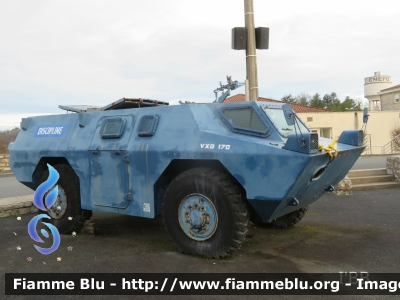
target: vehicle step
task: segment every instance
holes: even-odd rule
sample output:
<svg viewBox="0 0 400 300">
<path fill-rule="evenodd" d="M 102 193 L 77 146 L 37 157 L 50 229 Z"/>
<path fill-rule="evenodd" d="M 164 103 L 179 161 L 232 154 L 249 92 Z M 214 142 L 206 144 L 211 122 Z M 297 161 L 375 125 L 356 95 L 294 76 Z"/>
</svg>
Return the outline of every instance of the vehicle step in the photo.
<svg viewBox="0 0 400 300">
<path fill-rule="evenodd" d="M 360 184 L 352 185 L 352 190 L 359 190 L 378 189 L 389 188 L 400 187 L 400 182 L 383 182 L 379 183 L 372 183 Z"/>
<path fill-rule="evenodd" d="M 387 175 L 387 171 L 386 168 L 380 168 L 378 169 L 371 169 L 357 170 L 353 170 L 349 171 L 347 175 L 349 178 L 358 177 L 370 176 L 381 175 Z"/>
<path fill-rule="evenodd" d="M 376 176 L 370 176 L 356 177 L 352 177 L 350 178 L 353 185 L 358 184 L 370 183 L 387 182 L 393 182 L 394 180 L 394 176 L 392 175 L 378 175 Z"/>
</svg>

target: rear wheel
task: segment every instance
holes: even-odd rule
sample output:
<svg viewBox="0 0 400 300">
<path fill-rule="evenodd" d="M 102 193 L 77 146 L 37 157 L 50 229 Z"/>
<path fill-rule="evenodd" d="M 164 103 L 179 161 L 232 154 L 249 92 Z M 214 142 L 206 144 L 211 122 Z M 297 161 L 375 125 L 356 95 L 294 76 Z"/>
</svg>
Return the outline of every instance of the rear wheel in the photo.
<svg viewBox="0 0 400 300">
<path fill-rule="evenodd" d="M 247 232 L 249 217 L 244 198 L 236 184 L 224 173 L 210 168 L 193 168 L 182 173 L 173 180 L 167 189 L 164 197 L 163 210 L 164 225 L 172 240 L 180 252 L 193 255 L 200 255 L 212 258 L 219 258 L 227 256 L 241 244 Z"/>
<path fill-rule="evenodd" d="M 74 231 L 79 230 L 82 226 L 85 220 L 89 219 L 92 215 L 91 210 L 85 210 L 81 208 L 80 193 L 80 185 L 78 177 L 70 165 L 55 165 L 54 168 L 59 174 L 59 179 L 56 184 L 58 187 L 58 193 L 56 201 L 51 207 L 47 208 L 46 212 L 52 219 L 42 221 L 53 224 L 62 235 Z M 41 183 L 47 180 L 50 172 L 46 171 L 41 178 Z"/>
<path fill-rule="evenodd" d="M 300 221 L 304 216 L 307 210 L 309 210 L 307 206 L 297 210 L 296 210 L 280 217 L 272 221 L 271 224 L 274 228 L 285 228 L 290 227 L 294 225 Z"/>
</svg>

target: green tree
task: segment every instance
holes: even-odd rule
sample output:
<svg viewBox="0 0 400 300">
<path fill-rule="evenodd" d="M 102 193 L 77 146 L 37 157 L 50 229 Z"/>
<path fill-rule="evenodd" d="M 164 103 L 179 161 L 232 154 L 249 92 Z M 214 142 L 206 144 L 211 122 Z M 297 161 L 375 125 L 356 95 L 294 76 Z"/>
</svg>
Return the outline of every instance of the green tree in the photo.
<svg viewBox="0 0 400 300">
<path fill-rule="evenodd" d="M 293 97 L 292 94 L 285 95 L 281 100 L 285 102 L 294 103 L 317 108 L 323 108 L 328 109 L 334 111 L 359 111 L 363 110 L 364 102 L 363 98 L 358 98 L 355 100 L 347 96 L 342 103 L 335 92 L 329 94 L 325 94 L 321 100 L 321 94 L 317 93 L 311 96 L 307 93 L 301 92 L 297 96 Z"/>
<path fill-rule="evenodd" d="M 325 105 L 319 94 L 320 93 L 317 93 L 311 97 L 310 104 L 311 107 L 320 108 L 325 108 Z"/>
<path fill-rule="evenodd" d="M 291 95 L 293 94 L 288 94 L 281 98 L 281 101 L 291 103 L 295 103 L 296 101 L 296 99 Z"/>
<path fill-rule="evenodd" d="M 330 95 L 326 94 L 323 99 L 324 102 L 325 103 L 327 103 L 327 108 L 334 111 L 341 111 L 341 103 L 337 96 L 338 95 L 334 92 L 333 91 Z M 326 101 L 324 101 L 325 98 Z"/>
<path fill-rule="evenodd" d="M 324 104 L 325 108 L 328 108 L 331 104 L 332 106 L 332 100 L 330 95 L 329 94 L 325 94 L 323 97 L 322 101 Z"/>
<path fill-rule="evenodd" d="M 347 95 L 345 99 L 341 104 L 341 111 L 344 111 L 353 110 L 356 105 L 355 101 L 348 96 Z"/>
<path fill-rule="evenodd" d="M 363 99 L 361 98 L 359 98 L 356 100 L 353 99 L 348 96 L 347 95 L 345 99 L 341 104 L 341 111 L 361 111 L 362 109 Z"/>
</svg>

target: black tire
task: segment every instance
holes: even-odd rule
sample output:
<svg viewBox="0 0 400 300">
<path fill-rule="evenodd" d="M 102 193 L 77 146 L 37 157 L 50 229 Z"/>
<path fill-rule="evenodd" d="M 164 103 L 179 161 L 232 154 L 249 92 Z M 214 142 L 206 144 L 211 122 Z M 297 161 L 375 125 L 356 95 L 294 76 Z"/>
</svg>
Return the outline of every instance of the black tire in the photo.
<svg viewBox="0 0 400 300">
<path fill-rule="evenodd" d="M 225 173 L 209 168 L 193 168 L 182 173 L 175 178 L 170 184 L 165 193 L 163 205 L 163 218 L 165 227 L 173 242 L 181 253 L 204 256 L 210 258 L 221 258 L 226 256 L 239 247 L 247 234 L 249 219 L 249 214 L 246 207 L 245 200 L 238 187 Z M 185 232 L 183 228 L 191 225 L 181 225 L 179 218 L 181 204 L 185 210 L 184 201 L 190 197 L 203 197 L 207 199 L 216 212 L 217 218 L 216 226 L 211 236 L 204 240 L 197 240 L 191 237 Z M 198 220 L 202 220 L 206 213 L 204 213 Z"/>
<path fill-rule="evenodd" d="M 272 221 L 271 224 L 274 228 L 287 228 L 292 226 L 296 224 L 303 218 L 305 214 L 308 209 L 307 205 L 306 207 L 296 210 L 290 213 L 280 217 Z"/>
<path fill-rule="evenodd" d="M 43 219 L 43 222 L 47 222 L 53 224 L 61 234 L 65 234 L 80 230 L 85 220 L 89 219 L 92 215 L 92 211 L 81 209 L 80 192 L 80 185 L 78 177 L 71 166 L 62 164 L 53 166 L 55 170 L 59 173 L 59 179 L 57 183 L 59 187 L 59 196 L 62 188 L 66 196 L 66 208 L 58 217 L 48 209 L 45 213 L 52 217 L 51 219 Z M 49 173 L 48 169 L 42 176 L 40 180 L 41 183 L 48 179 Z M 57 204 L 54 204 L 51 209 L 54 211 Z M 72 216 L 72 220 L 68 219 Z"/>
</svg>

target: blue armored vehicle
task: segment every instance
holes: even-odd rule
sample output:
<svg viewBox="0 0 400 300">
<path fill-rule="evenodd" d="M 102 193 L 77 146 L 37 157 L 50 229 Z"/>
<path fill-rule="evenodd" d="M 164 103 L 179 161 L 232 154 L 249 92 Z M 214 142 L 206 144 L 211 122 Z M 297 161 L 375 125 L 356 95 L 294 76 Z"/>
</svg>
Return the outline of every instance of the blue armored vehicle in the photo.
<svg viewBox="0 0 400 300">
<path fill-rule="evenodd" d="M 184 253 L 216 258 L 228 255 L 240 245 L 246 236 L 249 220 L 268 222 L 277 227 L 288 227 L 300 221 L 309 206 L 343 179 L 363 150 L 363 132 L 359 130 L 343 131 L 337 141 L 321 138 L 310 130 L 287 104 L 251 101 L 239 103 L 184 104 L 173 106 L 161 101 L 125 98 L 103 107 L 75 106 L 59 106 L 72 113 L 26 118 L 22 119 L 20 132 L 15 142 L 10 145 L 10 165 L 17 179 L 25 185 L 34 190 L 49 177 L 48 165 L 53 166 L 59 174 L 57 201 L 50 207 L 46 207 L 52 223 L 62 233 L 68 233 L 80 228 L 85 220 L 90 218 L 92 210 L 149 218 L 162 214 L 166 229 L 177 248 Z"/>
</svg>

